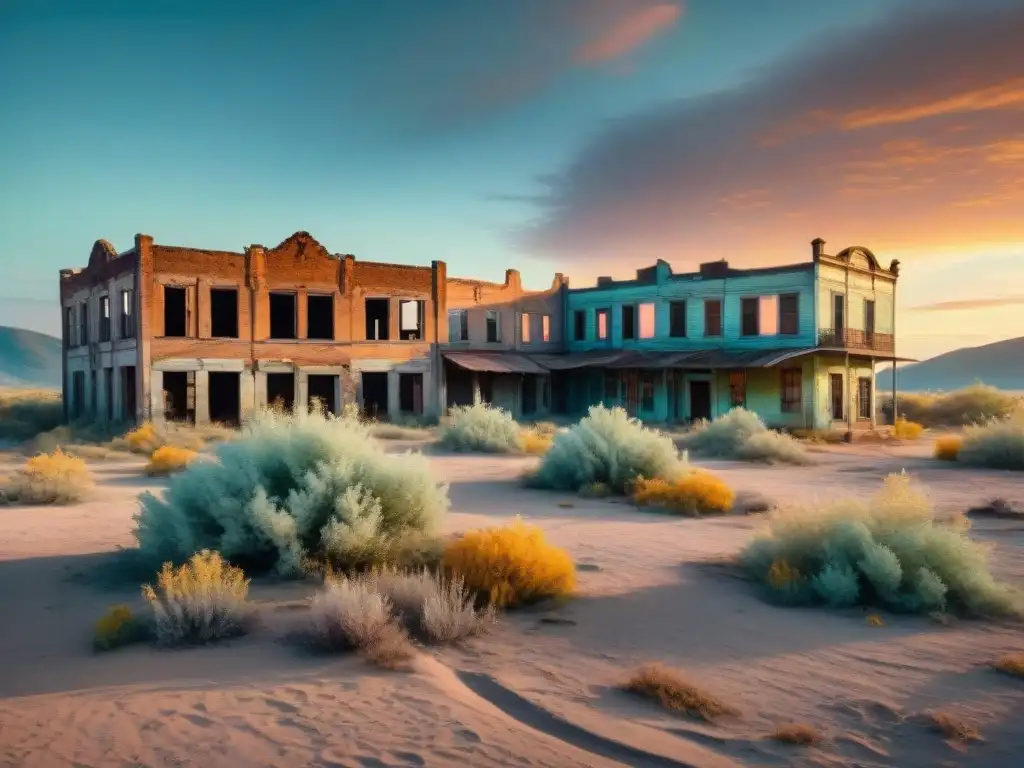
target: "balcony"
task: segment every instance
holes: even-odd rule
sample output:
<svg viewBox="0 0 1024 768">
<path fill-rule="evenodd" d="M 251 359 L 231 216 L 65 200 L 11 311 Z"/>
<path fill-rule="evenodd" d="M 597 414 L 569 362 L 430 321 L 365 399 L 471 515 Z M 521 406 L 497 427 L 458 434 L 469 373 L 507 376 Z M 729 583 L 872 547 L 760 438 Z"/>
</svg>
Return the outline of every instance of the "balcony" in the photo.
<svg viewBox="0 0 1024 768">
<path fill-rule="evenodd" d="M 894 338 L 893 334 L 885 334 L 857 329 L 846 328 L 837 330 L 831 329 L 820 329 L 818 335 L 818 346 L 823 347 L 873 352 L 881 354 L 893 354 L 895 349 Z"/>
</svg>

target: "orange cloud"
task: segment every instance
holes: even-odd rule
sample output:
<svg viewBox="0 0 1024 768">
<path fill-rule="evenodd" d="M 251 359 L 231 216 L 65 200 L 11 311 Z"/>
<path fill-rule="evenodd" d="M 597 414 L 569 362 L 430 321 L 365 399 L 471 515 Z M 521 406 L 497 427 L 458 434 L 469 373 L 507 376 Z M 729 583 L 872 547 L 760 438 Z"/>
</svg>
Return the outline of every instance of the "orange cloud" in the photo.
<svg viewBox="0 0 1024 768">
<path fill-rule="evenodd" d="M 962 92 L 910 106 L 893 108 L 872 108 L 856 111 L 846 115 L 841 120 L 842 127 L 847 130 L 858 130 L 880 126 L 914 122 L 928 118 L 1003 109 L 1024 109 L 1024 77 L 984 88 Z"/>
<path fill-rule="evenodd" d="M 674 3 L 659 3 L 651 6 L 637 8 L 615 20 L 575 51 L 574 60 L 581 64 L 591 65 L 604 63 L 618 59 L 642 46 L 655 36 L 675 24 L 681 16 L 681 7 Z"/>
<path fill-rule="evenodd" d="M 1019 296 L 988 298 L 946 301 L 912 307 L 912 311 L 953 311 L 997 308 L 1024 304 L 1024 295 Z"/>
</svg>

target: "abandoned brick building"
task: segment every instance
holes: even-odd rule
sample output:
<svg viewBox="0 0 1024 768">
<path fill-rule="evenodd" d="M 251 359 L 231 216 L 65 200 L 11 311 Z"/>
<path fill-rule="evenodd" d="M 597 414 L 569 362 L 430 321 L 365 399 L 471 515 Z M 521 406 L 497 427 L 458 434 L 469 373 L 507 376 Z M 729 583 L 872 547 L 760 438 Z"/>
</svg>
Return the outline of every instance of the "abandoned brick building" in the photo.
<svg viewBox="0 0 1024 768">
<path fill-rule="evenodd" d="M 523 291 L 517 271 L 507 270 L 504 284 L 448 277 L 442 260 L 425 267 L 366 262 L 349 255 L 332 255 L 308 233 L 298 232 L 271 249 L 256 244 L 237 252 L 159 245 L 148 235 L 136 235 L 134 247 L 120 254 L 107 240 L 94 243 L 86 268 L 60 272 L 60 293 L 63 316 L 64 403 L 68 419 L 89 417 L 102 422 L 176 421 L 238 423 L 248 412 L 274 402 L 305 409 L 315 398 L 333 413 L 352 401 L 368 414 L 397 419 L 404 415 L 438 417 L 448 406 L 486 399 L 502 405 L 518 415 L 541 415 L 550 407 L 550 386 L 544 369 L 495 371 L 472 356 L 475 350 L 560 351 L 566 281 L 558 274 L 547 291 Z"/>
</svg>

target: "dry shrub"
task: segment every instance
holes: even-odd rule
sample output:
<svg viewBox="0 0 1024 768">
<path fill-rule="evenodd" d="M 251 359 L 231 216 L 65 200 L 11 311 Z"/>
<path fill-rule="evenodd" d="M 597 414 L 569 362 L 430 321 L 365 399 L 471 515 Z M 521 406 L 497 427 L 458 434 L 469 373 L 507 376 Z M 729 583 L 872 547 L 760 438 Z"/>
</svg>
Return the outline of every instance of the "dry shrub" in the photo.
<svg viewBox="0 0 1024 768">
<path fill-rule="evenodd" d="M 533 455 L 544 455 L 549 451 L 553 442 L 553 436 L 549 434 L 545 434 L 531 429 L 524 429 L 520 432 L 519 439 L 522 452 Z"/>
<path fill-rule="evenodd" d="M 66 454 L 58 450 L 50 454 L 41 454 L 28 459 L 22 467 L 16 470 L 0 483 L 0 498 L 6 502 L 30 505 L 74 503 L 83 500 L 93 488 L 93 477 L 84 460 Z"/>
<path fill-rule="evenodd" d="M 1024 410 L 1019 410 L 1009 417 L 971 426 L 965 427 L 961 446 L 958 455 L 958 461 L 966 465 L 986 468 L 1024 471 Z"/>
<path fill-rule="evenodd" d="M 501 408 L 485 403 L 478 403 L 470 406 L 455 406 L 450 409 L 448 417 L 442 425 L 439 441 L 442 446 L 451 450 L 462 452 L 513 453 L 520 451 L 520 427 L 509 412 Z"/>
<path fill-rule="evenodd" d="M 681 444 L 694 455 L 773 464 L 784 463 L 799 465 L 809 464 L 810 460 L 802 444 L 791 435 L 768 429 L 759 415 L 738 406 L 713 421 L 701 421 L 680 438 Z"/>
<path fill-rule="evenodd" d="M 936 439 L 934 446 L 934 456 L 937 460 L 946 461 L 956 461 L 958 457 L 962 444 L 962 439 L 958 436 L 944 436 Z"/>
<path fill-rule="evenodd" d="M 156 587 L 147 584 L 143 588 L 143 595 L 153 610 L 155 637 L 160 644 L 169 646 L 209 642 L 242 634 L 246 631 L 251 614 L 247 601 L 249 582 L 242 570 L 226 563 L 218 553 L 204 550 L 193 555 L 187 563 L 176 569 L 169 563 L 165 563 L 157 578 Z"/>
<path fill-rule="evenodd" d="M 442 560 L 446 572 L 464 579 L 466 587 L 473 592 L 486 596 L 489 603 L 497 607 L 505 607 L 528 604 L 547 598 L 569 595 L 575 587 L 575 567 L 567 551 L 548 543 L 542 530 L 518 520 L 509 525 L 467 532 L 447 545 Z"/>
<path fill-rule="evenodd" d="M 783 743 L 802 746 L 811 746 L 823 742 L 823 735 L 820 730 L 806 723 L 791 723 L 778 726 L 772 735 L 774 739 Z"/>
<path fill-rule="evenodd" d="M 154 451 L 145 469 L 147 475 L 154 476 L 165 476 L 184 469 L 199 455 L 196 451 L 169 445 L 164 445 Z"/>
<path fill-rule="evenodd" d="M 357 650 L 362 652 L 373 662 L 393 669 L 412 657 L 413 651 L 408 634 L 394 615 L 391 602 L 366 579 L 328 579 L 324 589 L 315 596 L 311 606 L 307 636 L 315 647 L 328 652 Z"/>
<path fill-rule="evenodd" d="M 927 717 L 931 727 L 941 733 L 947 740 L 965 743 L 982 739 L 980 733 L 976 727 L 957 715 L 944 711 L 928 712 Z"/>
<path fill-rule="evenodd" d="M 987 385 L 978 384 L 954 391 L 933 393 L 899 393 L 897 399 L 898 413 L 913 421 L 928 427 L 958 427 L 996 419 L 1005 419 L 1021 406 L 1024 401 L 1019 395 L 1012 394 Z M 892 419 L 892 396 L 884 400 L 881 407 L 888 420 Z"/>
<path fill-rule="evenodd" d="M 94 647 L 98 650 L 109 650 L 146 639 L 148 629 L 145 623 L 135 616 L 130 607 L 122 604 L 111 607 L 96 623 L 94 630 Z"/>
<path fill-rule="evenodd" d="M 993 664 L 994 668 L 1006 674 L 1020 678 L 1024 678 L 1024 653 L 1017 653 L 1004 656 L 999 659 Z"/>
<path fill-rule="evenodd" d="M 61 391 L 55 390 L 0 387 L 0 440 L 23 441 L 57 428 L 63 422 L 63 408 Z"/>
<path fill-rule="evenodd" d="M 836 607 L 867 605 L 898 611 L 928 614 L 949 610 L 971 615 L 1017 615 L 1024 611 L 1018 591 L 994 579 L 989 569 L 987 547 L 969 539 L 969 521 L 964 514 L 937 522 L 933 507 L 924 492 L 904 474 L 888 476 L 881 490 L 866 503 L 838 499 L 825 505 L 778 509 L 769 515 L 767 528 L 750 542 L 740 555 L 740 562 L 757 581 L 766 585 L 774 598 L 789 604 L 824 604 Z"/>
<path fill-rule="evenodd" d="M 102 460 L 109 458 L 112 452 L 111 449 L 104 445 L 70 444 L 62 447 L 62 450 L 69 455 L 83 459 Z"/>
<path fill-rule="evenodd" d="M 711 721 L 716 717 L 739 714 L 736 709 L 687 680 L 678 673 L 660 664 L 652 663 L 641 667 L 623 687 L 626 691 L 652 700 L 666 709 Z"/>
<path fill-rule="evenodd" d="M 214 443 L 232 439 L 237 435 L 237 430 L 218 424 L 197 425 L 168 422 L 159 426 L 147 421 L 120 437 L 110 441 L 110 447 L 115 450 L 121 450 L 142 455 L 150 456 L 161 447 L 168 446 L 200 452 L 208 443 Z"/>
<path fill-rule="evenodd" d="M 897 419 L 893 429 L 893 434 L 896 439 L 905 440 L 918 440 L 923 433 L 924 428 L 920 423 L 909 421 L 902 416 Z"/>
<path fill-rule="evenodd" d="M 677 479 L 671 480 L 638 478 L 633 488 L 632 498 L 635 503 L 641 506 L 659 507 L 679 514 L 695 516 L 707 514 L 722 514 L 731 510 L 735 500 L 735 494 L 720 478 L 705 472 L 696 471 Z"/>
<path fill-rule="evenodd" d="M 885 625 L 884 619 L 878 614 L 869 614 L 864 618 L 868 626 L 876 628 L 884 627 Z"/>
</svg>

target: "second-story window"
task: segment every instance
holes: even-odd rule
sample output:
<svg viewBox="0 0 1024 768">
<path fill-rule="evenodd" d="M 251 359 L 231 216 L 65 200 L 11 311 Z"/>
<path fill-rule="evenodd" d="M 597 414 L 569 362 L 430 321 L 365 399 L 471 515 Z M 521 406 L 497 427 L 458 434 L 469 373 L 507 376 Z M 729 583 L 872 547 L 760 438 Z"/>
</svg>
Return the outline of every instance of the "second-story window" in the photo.
<svg viewBox="0 0 1024 768">
<path fill-rule="evenodd" d="M 80 304 L 79 317 L 79 345 L 83 346 L 89 344 L 89 312 L 88 301 L 85 301 Z"/>
<path fill-rule="evenodd" d="M 864 328 L 866 336 L 869 341 L 873 339 L 875 331 L 875 301 L 870 299 L 864 299 Z"/>
<path fill-rule="evenodd" d="M 75 346 L 74 337 L 75 328 L 74 319 L 74 306 L 68 306 L 64 308 L 64 340 L 65 346 L 70 347 Z"/>
<path fill-rule="evenodd" d="M 489 343 L 497 343 L 501 341 L 500 318 L 500 313 L 496 310 L 488 310 L 486 313 L 485 324 L 486 322 L 486 341 Z"/>
<path fill-rule="evenodd" d="M 722 337 L 722 305 L 721 300 L 715 299 L 704 300 L 704 335 L 707 337 Z"/>
<path fill-rule="evenodd" d="M 598 309 L 595 316 L 596 322 L 596 336 L 598 340 L 609 340 L 609 309 Z"/>
<path fill-rule="evenodd" d="M 136 333 L 135 318 L 135 300 L 134 289 L 122 289 L 121 294 L 120 320 L 119 337 L 122 339 L 134 338 Z"/>
<path fill-rule="evenodd" d="M 109 342 L 111 339 L 111 328 L 110 305 L 109 295 L 100 296 L 99 333 L 101 342 Z"/>
<path fill-rule="evenodd" d="M 164 286 L 164 313 L 163 311 L 164 321 L 163 337 L 184 337 L 188 335 L 189 320 L 188 315 L 188 291 L 186 287 Z"/>
<path fill-rule="evenodd" d="M 758 297 L 745 297 L 741 299 L 741 335 L 746 336 L 757 336 L 760 332 L 760 303 Z"/>
<path fill-rule="evenodd" d="M 449 341 L 469 341 L 468 322 L 468 312 L 464 309 L 457 309 L 453 310 L 449 310 Z"/>
<path fill-rule="evenodd" d="M 527 344 L 531 343 L 531 315 L 528 313 L 522 313 L 520 317 L 520 334 L 522 343 Z"/>
<path fill-rule="evenodd" d="M 365 340 L 389 340 L 389 298 L 367 298 L 364 303 L 365 311 Z"/>
<path fill-rule="evenodd" d="M 550 342 L 550 315 L 543 315 L 541 318 L 541 340 L 544 342 Z"/>
<path fill-rule="evenodd" d="M 288 292 L 271 292 L 269 296 L 270 313 L 269 322 L 269 333 L 271 339 L 291 340 L 297 338 L 297 327 L 296 294 Z"/>
<path fill-rule="evenodd" d="M 211 288 L 210 293 L 211 336 L 215 338 L 238 338 L 239 334 L 238 309 L 238 288 Z"/>
<path fill-rule="evenodd" d="M 638 334 L 640 339 L 649 339 L 654 338 L 656 331 L 656 311 L 654 303 L 643 303 L 638 306 Z"/>
<path fill-rule="evenodd" d="M 400 340 L 421 341 L 425 339 L 425 302 L 421 300 L 401 300 L 399 304 Z"/>
<path fill-rule="evenodd" d="M 833 328 L 838 339 L 842 339 L 845 334 L 846 323 L 845 312 L 845 297 L 841 294 L 833 294 Z"/>
<path fill-rule="evenodd" d="M 799 335 L 799 294 L 787 294 L 779 296 L 779 331 L 781 335 Z"/>
<path fill-rule="evenodd" d="M 669 304 L 670 324 L 670 337 L 675 338 L 684 338 L 687 334 L 687 330 L 686 326 L 687 322 L 687 308 L 686 301 L 674 301 Z"/>
<path fill-rule="evenodd" d="M 574 328 L 574 333 L 573 338 L 577 341 L 584 341 L 586 338 L 586 314 L 584 310 L 575 310 L 573 314 Z"/>
<path fill-rule="evenodd" d="M 621 307 L 622 319 L 622 338 L 625 340 L 632 340 L 636 338 L 636 307 L 632 305 L 624 305 Z"/>
</svg>

